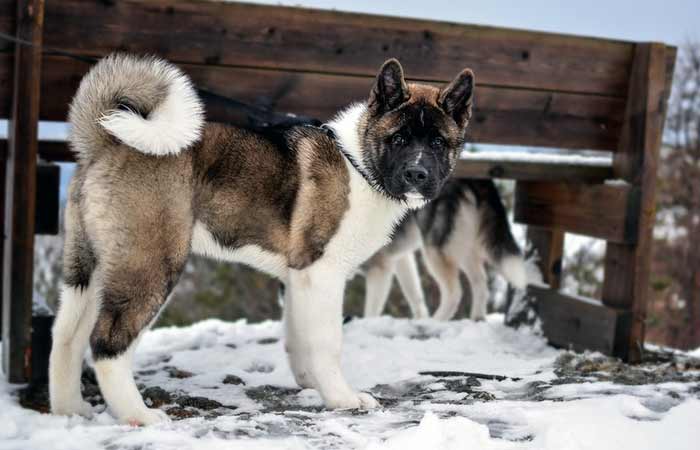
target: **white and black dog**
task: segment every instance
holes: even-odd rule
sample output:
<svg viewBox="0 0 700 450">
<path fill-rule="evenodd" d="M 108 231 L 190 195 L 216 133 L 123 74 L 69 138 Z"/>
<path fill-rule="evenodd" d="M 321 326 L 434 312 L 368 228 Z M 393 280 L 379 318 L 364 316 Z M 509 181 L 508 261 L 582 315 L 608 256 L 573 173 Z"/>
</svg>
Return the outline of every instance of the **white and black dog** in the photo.
<svg viewBox="0 0 700 450">
<path fill-rule="evenodd" d="M 285 310 L 286 347 L 294 377 L 301 386 L 316 388 L 329 408 L 372 408 L 378 404 L 372 396 L 351 389 L 340 369 L 344 283 L 357 267 L 389 241 L 392 231 L 408 212 L 436 197 L 456 165 L 471 114 L 474 77 L 466 68 L 445 88 L 406 83 L 398 60 L 388 60 L 381 68 L 367 101 L 349 107 L 323 128 L 303 126 L 256 131 L 205 122 L 203 107 L 189 79 L 176 67 L 160 59 L 115 55 L 102 59 L 83 79 L 70 108 L 71 146 L 79 163 L 71 184 L 65 215 L 64 281 L 50 361 L 50 396 L 53 413 L 90 415 L 90 407 L 80 396 L 81 361 L 89 344 L 100 389 L 111 411 L 122 421 L 148 425 L 168 418 L 162 411 L 145 406 L 132 376 L 132 356 L 139 337 L 157 317 L 191 253 L 248 264 L 280 279 L 286 285 Z"/>
<path fill-rule="evenodd" d="M 515 288 L 522 289 L 526 286 L 528 271 L 520 249 L 511 232 L 505 209 L 495 184 L 490 180 L 452 179 L 447 181 L 438 197 L 421 209 L 408 214 L 397 230 L 393 240 L 365 263 L 366 285 L 365 317 L 380 316 L 386 304 L 394 275 L 398 278 L 399 284 L 415 318 L 424 318 L 429 316 L 415 258 L 416 251 L 420 250 L 427 270 L 437 283 L 440 293 L 440 303 L 432 317 L 441 320 L 449 320 L 456 314 L 462 295 L 460 273 L 465 273 L 471 289 L 471 320 L 482 320 L 486 317 L 489 294 L 486 265 L 493 267 L 507 279 Z"/>
</svg>

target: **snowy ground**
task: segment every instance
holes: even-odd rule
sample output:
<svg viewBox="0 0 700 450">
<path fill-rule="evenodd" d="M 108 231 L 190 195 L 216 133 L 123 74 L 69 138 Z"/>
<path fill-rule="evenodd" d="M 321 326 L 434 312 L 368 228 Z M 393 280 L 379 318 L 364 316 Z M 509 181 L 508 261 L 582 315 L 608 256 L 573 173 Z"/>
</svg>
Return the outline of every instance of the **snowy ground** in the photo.
<svg viewBox="0 0 700 450">
<path fill-rule="evenodd" d="M 345 329 L 344 368 L 353 386 L 373 393 L 384 406 L 372 412 L 326 411 L 315 391 L 297 389 L 287 365 L 278 321 L 255 324 L 210 320 L 184 328 L 166 328 L 149 332 L 140 343 L 136 364 L 137 381 L 151 403 L 167 411 L 175 421 L 153 427 L 135 428 L 117 424 L 105 410 L 88 375 L 84 377 L 84 387 L 97 412 L 95 419 L 56 417 L 19 407 L 18 388 L 0 381 L 0 449 L 226 449 L 306 449 L 310 448 L 387 449 L 598 449 L 696 449 L 700 438 L 700 362 L 687 354 L 634 368 L 597 355 L 576 356 L 552 348 L 530 330 L 504 328 L 501 316 L 491 316 L 487 322 L 462 321 L 447 323 L 382 318 L 349 322 Z M 500 381 L 457 374 L 419 375 L 426 371 L 455 371 L 508 376 Z"/>
</svg>

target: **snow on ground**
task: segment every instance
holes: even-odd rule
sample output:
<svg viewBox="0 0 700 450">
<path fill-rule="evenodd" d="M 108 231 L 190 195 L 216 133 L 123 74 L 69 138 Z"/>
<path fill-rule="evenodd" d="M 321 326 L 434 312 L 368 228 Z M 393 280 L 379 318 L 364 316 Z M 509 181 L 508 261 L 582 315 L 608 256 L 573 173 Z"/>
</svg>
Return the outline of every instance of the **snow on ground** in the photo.
<svg viewBox="0 0 700 450">
<path fill-rule="evenodd" d="M 98 404 L 95 419 L 57 417 L 21 408 L 18 403 L 18 388 L 0 380 L 0 449 L 259 449 L 550 449 L 554 450 L 695 449 L 700 441 L 700 393 L 700 363 L 685 356 L 686 362 L 670 362 L 633 368 L 596 354 L 579 356 L 548 347 L 542 338 L 525 329 L 515 330 L 502 325 L 502 316 L 490 316 L 487 322 L 460 321 L 445 323 L 388 318 L 352 321 L 345 326 L 344 370 L 353 386 L 373 393 L 384 406 L 376 411 L 325 411 L 316 391 L 297 389 L 286 361 L 280 322 L 251 323 L 210 320 L 182 328 L 163 328 L 149 332 L 143 338 L 136 356 L 137 381 L 151 404 L 159 405 L 176 420 L 170 423 L 139 429 L 119 424 Z M 92 402 L 101 403 L 87 373 L 84 377 L 86 395 Z M 450 374 L 439 371 L 468 372 L 506 376 L 499 381 L 462 373 Z M 427 371 L 439 372 L 432 375 L 419 375 Z"/>
</svg>

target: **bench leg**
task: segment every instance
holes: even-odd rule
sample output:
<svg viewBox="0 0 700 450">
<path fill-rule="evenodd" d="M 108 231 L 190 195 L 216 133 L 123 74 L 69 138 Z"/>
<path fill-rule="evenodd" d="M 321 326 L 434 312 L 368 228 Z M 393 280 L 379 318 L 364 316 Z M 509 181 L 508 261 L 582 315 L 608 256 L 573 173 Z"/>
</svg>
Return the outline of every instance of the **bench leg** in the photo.
<svg viewBox="0 0 700 450">
<path fill-rule="evenodd" d="M 15 49 L 12 113 L 9 128 L 5 191 L 4 225 L 3 286 L 2 296 L 3 318 L 2 326 L 3 368 L 8 380 L 15 383 L 28 381 L 30 374 L 31 329 L 36 189 L 37 141 L 39 106 L 42 31 L 44 0 L 18 0 L 17 5 L 17 37 L 32 42 L 34 47 L 17 45 Z"/>
<path fill-rule="evenodd" d="M 560 230 L 552 230 L 534 226 L 528 226 L 527 231 L 527 240 L 532 244 L 532 250 L 536 251 L 539 258 L 538 265 L 543 277 L 543 281 L 553 289 L 558 290 L 561 284 L 563 251 L 564 245 L 564 232 Z"/>
<path fill-rule="evenodd" d="M 605 260 L 605 276 L 602 295 L 602 300 L 605 305 L 619 310 L 631 312 L 631 323 L 616 336 L 614 347 L 614 355 L 630 362 L 637 362 L 641 361 L 643 349 L 647 305 L 650 294 L 649 284 L 651 257 L 648 246 L 631 245 L 608 243 Z"/>
</svg>

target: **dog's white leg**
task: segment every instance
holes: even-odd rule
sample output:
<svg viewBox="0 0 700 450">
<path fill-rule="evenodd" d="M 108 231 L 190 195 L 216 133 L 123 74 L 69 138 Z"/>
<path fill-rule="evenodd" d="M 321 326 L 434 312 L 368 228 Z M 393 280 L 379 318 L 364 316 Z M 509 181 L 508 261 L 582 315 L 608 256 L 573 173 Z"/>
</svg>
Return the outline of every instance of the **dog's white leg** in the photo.
<svg viewBox="0 0 700 450">
<path fill-rule="evenodd" d="M 298 385 L 303 388 L 314 388 L 314 384 L 308 371 L 305 366 L 304 356 L 298 352 L 292 352 L 291 349 L 299 348 L 295 340 L 297 337 L 298 333 L 294 333 L 293 323 L 290 319 L 291 315 L 292 303 L 290 299 L 290 295 L 288 287 L 289 281 L 285 281 L 285 289 L 280 291 L 278 295 L 283 305 L 283 321 L 285 332 L 285 350 L 288 355 L 291 370 Z"/>
<path fill-rule="evenodd" d="M 415 257 L 415 253 L 412 252 L 400 257 L 396 263 L 396 275 L 403 293 L 409 304 L 414 318 L 420 319 L 429 317 L 429 312 L 426 305 L 423 290 L 421 284 L 420 277 Z"/>
<path fill-rule="evenodd" d="M 90 287 L 84 288 L 62 285 L 60 304 L 53 328 L 53 344 L 50 356 L 49 369 L 49 386 L 51 409 L 54 414 L 70 415 L 77 414 L 89 417 L 93 414 L 91 405 L 83 400 L 80 389 L 83 358 L 97 317 L 97 299 L 95 295 L 95 283 L 91 282 Z"/>
<path fill-rule="evenodd" d="M 384 309 L 390 293 L 395 268 L 394 262 L 387 258 L 383 258 L 379 261 L 374 262 L 367 271 L 366 280 L 366 289 L 364 317 L 376 317 L 381 315 Z"/>
<path fill-rule="evenodd" d="M 489 300 L 488 280 L 484 265 L 484 261 L 476 257 L 471 258 L 467 257 L 463 262 L 462 267 L 469 281 L 471 289 L 471 295 L 472 301 L 470 315 L 471 320 L 484 320 L 487 314 L 488 298 Z"/>
<path fill-rule="evenodd" d="M 113 358 L 101 359 L 97 360 L 94 365 L 95 371 L 103 397 L 114 415 L 122 422 L 134 425 L 149 425 L 170 420 L 164 411 L 154 408 L 149 408 L 145 405 L 134 380 L 132 368 L 133 353 L 139 340 L 135 340 L 130 346 L 127 351 Z"/>
<path fill-rule="evenodd" d="M 285 299 L 288 305 L 286 316 L 287 345 L 293 370 L 317 389 L 328 408 L 372 408 L 379 405 L 370 394 L 356 392 L 349 386 L 342 373 L 340 365 L 342 345 L 342 305 L 345 280 L 340 272 L 324 266 L 318 262 L 307 269 L 290 271 L 288 294 Z"/>
<path fill-rule="evenodd" d="M 425 247 L 423 253 L 427 269 L 436 281 L 440 291 L 440 303 L 432 318 L 439 320 L 450 320 L 456 313 L 461 301 L 462 291 L 459 276 L 459 268 L 451 259 L 437 249 L 430 247 Z"/>
</svg>

